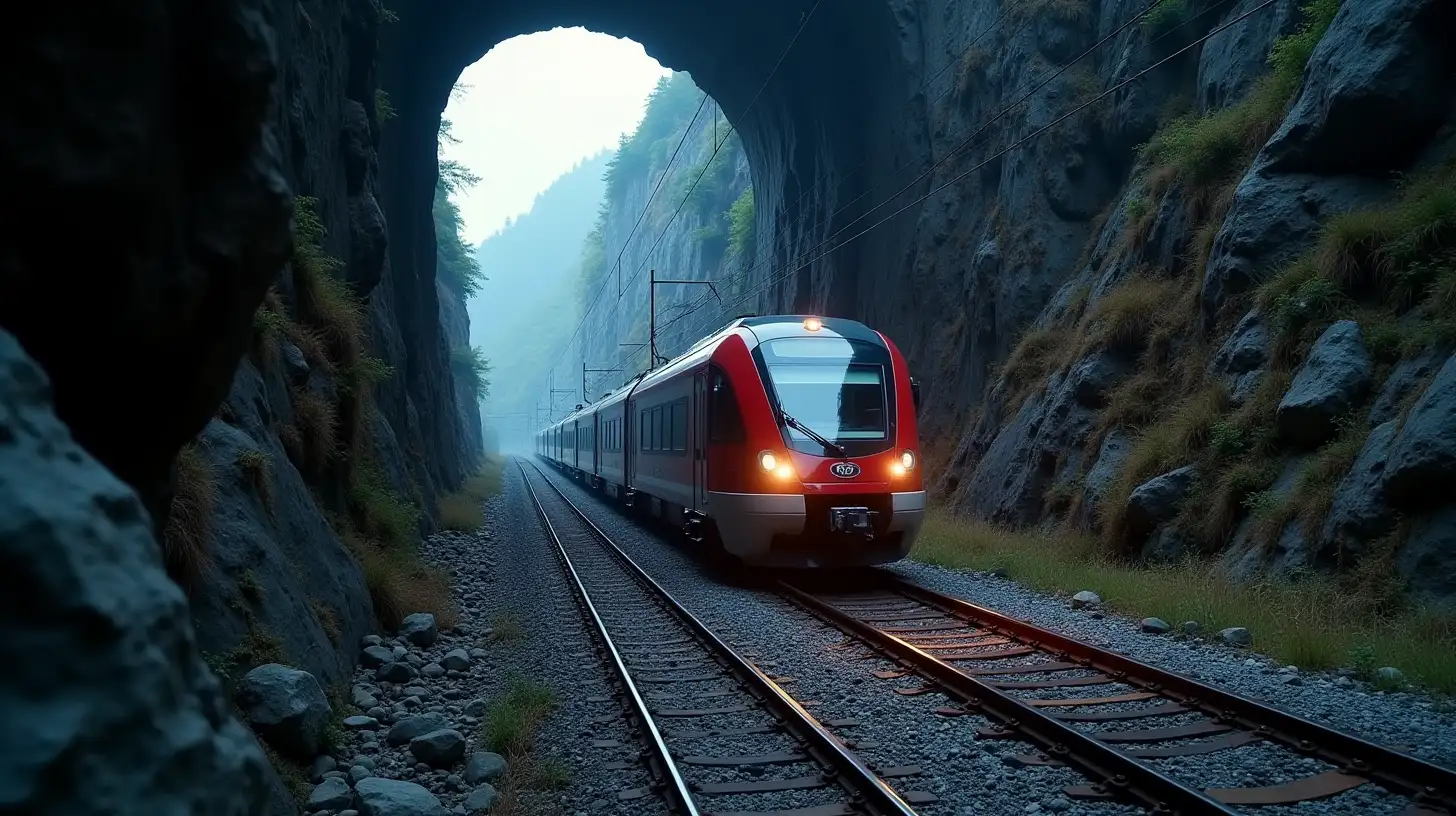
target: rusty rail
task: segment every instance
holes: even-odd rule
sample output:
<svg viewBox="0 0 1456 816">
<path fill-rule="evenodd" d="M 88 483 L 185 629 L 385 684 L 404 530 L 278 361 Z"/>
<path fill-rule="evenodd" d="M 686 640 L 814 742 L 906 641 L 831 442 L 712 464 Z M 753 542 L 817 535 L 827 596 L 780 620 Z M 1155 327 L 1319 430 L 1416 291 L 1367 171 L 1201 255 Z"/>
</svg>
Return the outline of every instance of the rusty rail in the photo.
<svg viewBox="0 0 1456 816">
<path fill-rule="evenodd" d="M 1233 805 L 1287 804 L 1335 795 L 1372 781 L 1412 799 L 1408 815 L 1456 814 L 1456 772 L 1241 696 L 1071 638 L 969 602 L 929 590 L 885 571 L 868 572 L 871 590 L 889 595 L 857 595 L 837 604 L 788 581 L 778 584 L 782 594 L 948 691 L 965 706 L 943 714 L 982 713 L 1001 725 L 980 733 L 984 737 L 1024 736 L 1044 753 L 1019 757 L 1028 764 L 1071 765 L 1086 774 L 1095 784 L 1066 790 L 1069 795 L 1087 798 L 1114 796 L 1130 799 L 1162 813 L 1229 814 Z M 1301 755 L 1320 759 L 1336 769 L 1281 786 L 1199 790 L 1166 776 L 1142 759 L 1215 752 L 1261 740 L 1276 742 Z M 1173 728 L 1092 734 L 1071 724 L 1201 713 L 1207 721 Z M 1015 696 L 1012 691 L 1117 684 L 1136 690 L 1131 693 L 1083 699 L 1039 700 Z M 1215 739 L 1171 748 L 1126 749 L 1119 744 L 1205 737 Z M 1106 711 L 1107 706 L 1150 700 L 1147 707 Z M 994 664 L 1022 656 L 1050 658 L 1036 663 Z M 1068 708 L 1099 706 L 1097 713 L 1064 713 Z M 941 653 L 983 648 L 981 652 L 949 657 Z M 1004 682 L 1006 676 L 1036 677 L 1026 682 Z M 976 662 L 980 669 L 963 669 L 956 661 Z M 1093 674 L 1048 679 L 1080 671 Z"/>
</svg>

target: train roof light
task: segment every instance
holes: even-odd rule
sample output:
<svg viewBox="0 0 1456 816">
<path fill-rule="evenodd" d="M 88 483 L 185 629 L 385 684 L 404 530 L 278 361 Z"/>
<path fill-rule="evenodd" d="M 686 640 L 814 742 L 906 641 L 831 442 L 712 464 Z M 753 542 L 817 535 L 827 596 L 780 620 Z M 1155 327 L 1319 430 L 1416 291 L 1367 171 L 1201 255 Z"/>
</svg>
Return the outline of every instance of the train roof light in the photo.
<svg viewBox="0 0 1456 816">
<path fill-rule="evenodd" d="M 822 328 L 822 324 L 821 320 L 815 317 L 805 318 L 804 325 L 805 330 L 812 332 L 817 332 Z"/>
</svg>

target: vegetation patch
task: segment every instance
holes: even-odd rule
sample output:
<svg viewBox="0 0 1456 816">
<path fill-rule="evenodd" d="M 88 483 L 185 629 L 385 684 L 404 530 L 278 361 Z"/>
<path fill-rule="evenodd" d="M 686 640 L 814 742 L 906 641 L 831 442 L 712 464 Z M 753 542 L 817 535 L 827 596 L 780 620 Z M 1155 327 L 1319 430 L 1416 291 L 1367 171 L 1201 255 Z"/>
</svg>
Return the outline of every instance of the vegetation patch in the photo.
<svg viewBox="0 0 1456 816">
<path fill-rule="evenodd" d="M 490 642 L 503 643 L 509 643 L 518 641 L 524 637 L 524 629 L 519 618 L 510 612 L 501 612 L 493 616 L 485 645 Z"/>
<path fill-rule="evenodd" d="M 283 436 L 286 444 L 292 435 L 297 437 L 297 453 L 302 456 L 302 463 L 319 470 L 337 455 L 339 443 L 339 419 L 337 406 L 326 394 L 306 388 L 294 388 L 293 393 L 293 406 L 295 414 L 294 433 Z"/>
<path fill-rule="evenodd" d="M 1149 11 L 1142 21 L 1143 28 L 1152 36 L 1160 36 L 1183 24 L 1188 18 L 1188 5 L 1187 0 L 1158 0 L 1157 4 Z"/>
<path fill-rule="evenodd" d="M 437 507 L 443 529 L 471 532 L 480 529 L 484 524 L 484 504 L 487 499 L 499 494 L 502 482 L 503 457 L 489 454 L 479 472 L 467 479 L 459 491 L 442 496 Z"/>
<path fill-rule="evenodd" d="M 747 257 L 756 239 L 756 220 L 753 188 L 750 184 L 739 196 L 729 208 L 729 251 L 735 257 L 743 258 Z"/>
<path fill-rule="evenodd" d="M 1109 609 L 1135 617 L 1156 616 L 1176 624 L 1186 620 L 1198 621 L 1205 633 L 1231 626 L 1248 627 L 1259 650 L 1281 661 L 1316 670 L 1351 665 L 1358 649 L 1370 667 L 1394 666 L 1425 687 L 1445 693 L 1456 693 L 1456 618 L 1429 609 L 1407 608 L 1384 611 L 1386 599 L 1372 596 L 1356 576 L 1316 577 L 1295 583 L 1268 581 L 1238 584 L 1222 579 L 1202 561 L 1142 568 L 1109 558 L 1096 538 L 1068 533 L 1016 532 L 957 517 L 934 508 L 911 556 L 918 560 L 954 568 L 1005 569 L 1011 579 L 1037 590 L 1068 594 L 1087 589 L 1098 592 Z"/>
<path fill-rule="evenodd" d="M 481 731 L 487 748 L 506 757 L 508 770 L 497 786 L 499 797 L 490 812 L 518 816 L 533 812 L 523 796 L 530 790 L 558 790 L 570 784 L 570 767 L 558 758 L 538 755 L 536 748 L 536 738 L 541 725 L 557 703 L 555 692 L 545 684 L 516 675 L 507 679 L 505 692 L 491 701 Z"/>
<path fill-rule="evenodd" d="M 436 239 L 436 278 L 463 301 L 475 295 L 486 278 L 478 262 L 473 248 L 465 240 L 462 233 L 463 223 L 459 209 L 451 197 L 479 183 L 480 178 L 457 160 L 445 158 L 442 153 L 438 158 L 439 172 L 432 210 Z M 451 120 L 442 118 L 437 143 L 442 152 L 445 144 L 458 144 L 459 140 L 453 135 Z M 463 93 L 462 86 L 457 84 L 451 94 Z"/>
<path fill-rule="evenodd" d="M 272 474 L 272 458 L 265 452 L 255 449 L 239 451 L 236 463 L 252 489 L 259 497 L 265 509 L 271 512 L 274 507 L 274 494 Z"/>
<path fill-rule="evenodd" d="M 1229 182 L 1244 168 L 1282 122 L 1290 102 L 1301 83 L 1305 65 L 1339 9 L 1342 0 L 1312 0 L 1302 8 L 1305 20 L 1299 31 L 1277 41 L 1269 56 L 1270 72 L 1261 78 L 1238 104 L 1202 116 L 1188 115 L 1176 119 L 1161 128 L 1144 150 L 1144 159 L 1159 170 L 1154 176 L 1154 190 L 1161 190 L 1174 180 L 1198 192 Z M 1185 0 L 1163 0 L 1144 20 L 1147 25 L 1186 15 Z"/>
<path fill-rule="evenodd" d="M 1324 224 L 1315 248 L 1262 285 L 1258 295 L 1262 306 L 1269 311 L 1285 345 L 1306 344 L 1335 319 L 1355 318 L 1370 329 L 1366 339 L 1377 359 L 1389 360 L 1437 344 L 1456 343 L 1456 160 L 1449 160 L 1404 181 L 1395 199 L 1383 206 L 1337 215 Z"/>
<path fill-rule="evenodd" d="M 166 525 L 163 531 L 164 562 L 169 576 L 184 588 L 195 587 L 210 560 L 213 515 L 218 496 L 218 482 L 214 469 L 197 443 L 189 443 L 180 450 L 175 461 L 174 492 Z"/>
<path fill-rule="evenodd" d="M 431 612 L 443 628 L 453 626 L 458 617 L 448 573 L 423 561 L 418 548 L 419 510 L 393 490 L 378 465 L 366 459 L 356 462 L 351 474 L 349 497 L 352 515 L 335 519 L 334 526 L 361 565 L 377 619 L 386 630 L 397 629 L 404 616 L 416 612 Z"/>
<path fill-rule="evenodd" d="M 480 348 L 473 346 L 467 346 L 451 350 L 450 363 L 452 372 L 459 382 L 463 383 L 477 401 L 484 401 L 489 393 L 490 384 L 489 375 L 491 368 L 490 363 Z"/>
<path fill-rule="evenodd" d="M 318 623 L 330 640 L 335 646 L 339 645 L 340 639 L 342 635 L 341 628 L 337 612 L 334 607 L 324 601 L 315 598 L 310 600 L 310 606 Z"/>
</svg>

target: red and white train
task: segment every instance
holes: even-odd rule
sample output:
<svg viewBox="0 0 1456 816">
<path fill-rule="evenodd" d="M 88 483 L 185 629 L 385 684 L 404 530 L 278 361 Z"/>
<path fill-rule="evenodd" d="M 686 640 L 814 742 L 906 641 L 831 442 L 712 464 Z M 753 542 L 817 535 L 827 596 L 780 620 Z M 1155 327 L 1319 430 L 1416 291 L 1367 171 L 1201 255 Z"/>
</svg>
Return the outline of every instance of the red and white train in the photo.
<svg viewBox="0 0 1456 816">
<path fill-rule="evenodd" d="M 691 539 L 720 548 L 749 565 L 780 567 L 852 566 L 893 562 L 906 556 L 921 529 L 926 505 L 919 458 L 916 412 L 920 394 L 897 347 L 882 334 L 852 320 L 806 316 L 763 316 L 738 319 L 674 359 L 537 433 L 536 454 L 609 496 L 683 528 Z"/>
</svg>

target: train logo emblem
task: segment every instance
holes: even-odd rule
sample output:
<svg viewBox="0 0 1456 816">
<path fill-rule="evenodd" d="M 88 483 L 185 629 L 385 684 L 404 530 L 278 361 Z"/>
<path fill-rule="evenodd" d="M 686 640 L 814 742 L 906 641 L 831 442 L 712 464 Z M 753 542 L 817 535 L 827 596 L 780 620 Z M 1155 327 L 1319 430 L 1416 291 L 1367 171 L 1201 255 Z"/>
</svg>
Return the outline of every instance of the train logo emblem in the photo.
<svg viewBox="0 0 1456 816">
<path fill-rule="evenodd" d="M 848 479 L 859 475 L 861 469 L 856 463 L 845 461 L 834 463 L 830 468 L 830 472 L 836 477 Z"/>
</svg>

